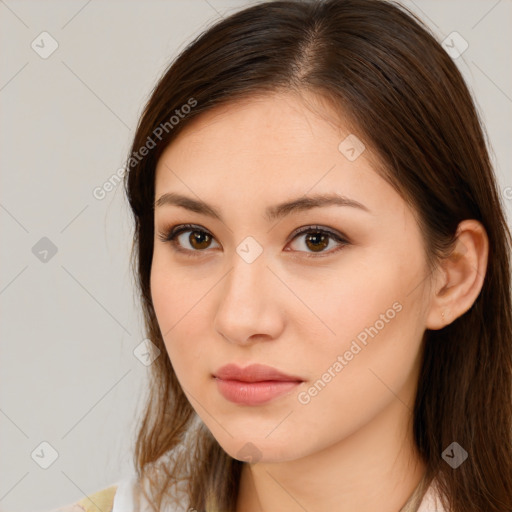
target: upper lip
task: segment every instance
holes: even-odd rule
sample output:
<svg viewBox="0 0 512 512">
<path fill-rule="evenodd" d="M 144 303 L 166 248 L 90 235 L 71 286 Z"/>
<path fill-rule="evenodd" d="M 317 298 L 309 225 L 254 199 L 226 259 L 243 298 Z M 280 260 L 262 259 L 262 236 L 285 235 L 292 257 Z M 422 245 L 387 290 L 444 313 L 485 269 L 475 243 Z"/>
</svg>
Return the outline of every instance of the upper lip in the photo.
<svg viewBox="0 0 512 512">
<path fill-rule="evenodd" d="M 235 380 L 245 382 L 278 381 L 304 381 L 299 377 L 286 374 L 272 367 L 260 364 L 252 364 L 243 368 L 242 368 L 235 364 L 228 364 L 218 369 L 214 374 L 214 377 L 224 380 Z"/>
</svg>

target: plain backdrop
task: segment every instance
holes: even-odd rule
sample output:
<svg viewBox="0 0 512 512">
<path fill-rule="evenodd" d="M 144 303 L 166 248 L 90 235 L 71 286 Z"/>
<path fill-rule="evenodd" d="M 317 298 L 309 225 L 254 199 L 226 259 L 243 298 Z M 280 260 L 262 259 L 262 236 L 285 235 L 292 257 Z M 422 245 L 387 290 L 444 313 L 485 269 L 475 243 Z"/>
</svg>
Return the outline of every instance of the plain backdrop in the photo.
<svg viewBox="0 0 512 512">
<path fill-rule="evenodd" d="M 185 45 L 218 18 L 256 2 L 216 0 L 104 1 L 40 1 L 0 0 L 0 151 L 1 173 L 0 218 L 1 228 L 0 305 L 1 309 L 0 406 L 0 511 L 46 511 L 74 501 L 133 474 L 133 452 L 135 428 L 145 394 L 148 368 L 133 353 L 145 338 L 129 265 L 132 231 L 131 219 L 121 184 L 98 200 L 93 193 L 123 166 L 139 115 L 151 90 L 166 67 Z M 494 162 L 509 220 L 512 216 L 511 131 L 512 96 L 511 35 L 512 4 L 511 0 L 419 0 L 402 2 L 427 22 L 441 42 L 455 30 L 469 45 L 456 61 L 471 89 L 488 133 Z"/>
</svg>

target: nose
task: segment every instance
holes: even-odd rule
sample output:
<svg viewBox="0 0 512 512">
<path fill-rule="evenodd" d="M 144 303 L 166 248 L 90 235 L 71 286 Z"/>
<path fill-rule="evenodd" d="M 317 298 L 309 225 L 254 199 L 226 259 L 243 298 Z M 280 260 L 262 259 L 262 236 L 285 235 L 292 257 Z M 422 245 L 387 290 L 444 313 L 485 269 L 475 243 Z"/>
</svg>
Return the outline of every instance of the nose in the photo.
<svg viewBox="0 0 512 512">
<path fill-rule="evenodd" d="M 214 323 L 214 328 L 224 339 L 234 344 L 246 345 L 261 341 L 277 339 L 284 326 L 283 311 L 283 305 L 278 303 L 279 299 L 278 287 L 284 287 L 267 266 L 267 260 L 261 255 L 251 263 L 247 263 L 235 253 L 233 266 L 219 287 L 219 298 Z"/>
</svg>

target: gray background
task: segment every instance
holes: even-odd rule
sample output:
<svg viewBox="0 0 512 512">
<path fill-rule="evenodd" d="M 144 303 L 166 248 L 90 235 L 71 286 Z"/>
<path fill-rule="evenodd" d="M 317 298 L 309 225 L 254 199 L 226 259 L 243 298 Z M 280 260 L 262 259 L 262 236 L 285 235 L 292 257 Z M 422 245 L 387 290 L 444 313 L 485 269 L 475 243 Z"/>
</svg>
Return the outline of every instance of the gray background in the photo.
<svg viewBox="0 0 512 512">
<path fill-rule="evenodd" d="M 217 0 L 159 1 L 0 1 L 0 123 L 1 194 L 0 199 L 1 244 L 0 291 L 1 322 L 0 395 L 0 511 L 45 511 L 71 502 L 133 474 L 132 459 L 136 420 L 142 407 L 148 368 L 132 353 L 144 337 L 128 264 L 132 236 L 131 223 L 121 184 L 99 201 L 92 191 L 103 184 L 124 164 L 136 123 L 149 92 L 171 59 L 194 37 L 221 16 L 244 7 L 250 2 Z M 492 155 L 508 215 L 512 219 L 511 128 L 512 96 L 511 35 L 512 1 L 437 1 L 418 0 L 402 2 L 427 21 L 441 41 L 456 30 L 470 45 L 456 61 L 474 94 L 492 146 Z M 30 45 L 45 30 L 58 42 L 58 49 L 44 60 Z M 51 450 L 41 442 L 49 443 L 59 455 L 46 470 L 40 466 L 51 462 Z M 45 248 L 44 236 L 57 248 L 56 254 L 42 252 Z"/>
</svg>

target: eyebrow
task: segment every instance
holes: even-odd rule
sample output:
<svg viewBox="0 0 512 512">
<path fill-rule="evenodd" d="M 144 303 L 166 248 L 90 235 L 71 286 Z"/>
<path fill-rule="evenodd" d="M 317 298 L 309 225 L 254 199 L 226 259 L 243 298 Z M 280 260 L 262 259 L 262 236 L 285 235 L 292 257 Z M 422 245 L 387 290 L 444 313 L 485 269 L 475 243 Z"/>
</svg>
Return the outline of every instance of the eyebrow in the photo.
<svg viewBox="0 0 512 512">
<path fill-rule="evenodd" d="M 328 194 L 319 194 L 299 197 L 279 204 L 267 207 L 265 211 L 265 217 L 269 222 L 280 219 L 292 213 L 306 211 L 316 207 L 339 206 L 346 206 L 356 208 L 371 213 L 369 209 L 364 205 L 357 201 L 335 193 Z M 177 193 L 164 193 L 155 203 L 155 207 L 161 207 L 165 205 L 173 205 L 181 207 L 190 211 L 205 215 L 214 218 L 223 222 L 222 216 L 219 210 L 201 200 L 194 199 Z"/>
</svg>

